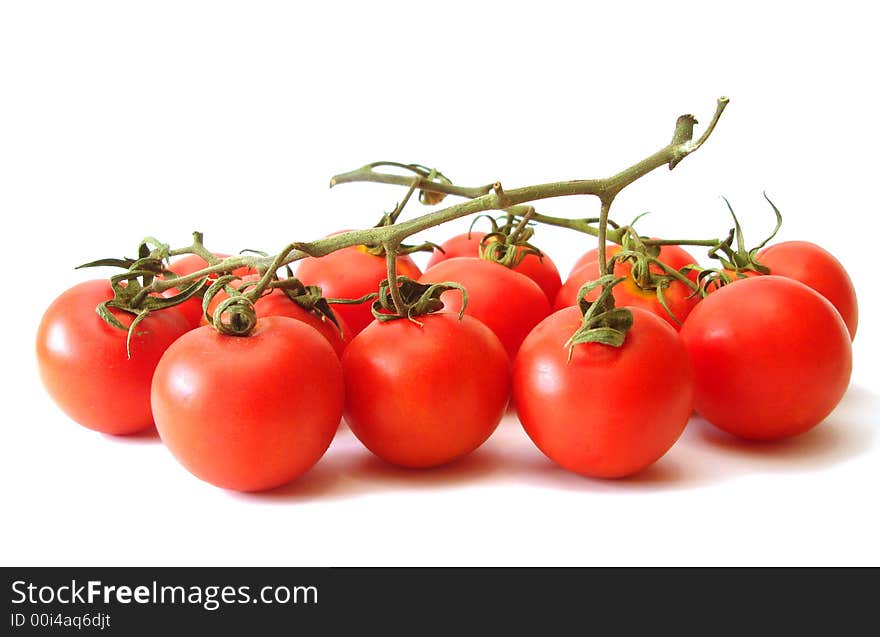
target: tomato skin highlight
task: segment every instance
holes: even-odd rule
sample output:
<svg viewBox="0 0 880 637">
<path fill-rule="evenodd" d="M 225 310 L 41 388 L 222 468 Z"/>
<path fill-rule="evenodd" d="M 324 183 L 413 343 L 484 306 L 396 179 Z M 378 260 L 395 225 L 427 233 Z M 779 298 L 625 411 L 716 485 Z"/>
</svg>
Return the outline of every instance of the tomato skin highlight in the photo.
<svg viewBox="0 0 880 637">
<path fill-rule="evenodd" d="M 800 282 L 782 276 L 766 275 L 738 280 L 712 293 L 697 306 L 685 322 L 681 334 L 694 366 L 696 395 L 695 408 L 708 422 L 734 435 L 751 440 L 777 440 L 804 433 L 822 422 L 839 402 L 848 387 L 852 366 L 852 349 L 848 331 L 839 313 L 827 299 Z"/>
<path fill-rule="evenodd" d="M 420 326 L 406 319 L 373 323 L 351 341 L 342 359 L 346 388 L 345 418 L 352 431 L 369 450 L 389 463 L 411 468 L 428 468 L 452 462 L 479 447 L 494 431 L 503 415 L 509 398 L 509 359 L 499 340 L 485 325 L 470 317 L 441 312 L 417 317 L 424 325 Z"/>
<path fill-rule="evenodd" d="M 127 357 L 126 346 L 127 333 L 104 322 L 95 311 L 96 305 L 113 297 L 112 288 L 107 280 L 92 280 L 77 284 L 60 295 L 45 311 L 37 332 L 36 347 L 40 376 L 49 394 L 67 415 L 83 426 L 107 434 L 122 435 L 136 433 L 152 426 L 153 420 L 150 405 L 150 385 L 153 373 L 164 351 L 190 327 L 176 309 L 157 311 L 139 323 L 131 340 L 131 358 Z M 111 308 L 111 313 L 124 325 L 129 326 L 135 317 L 125 312 Z"/>
<path fill-rule="evenodd" d="M 424 283 L 434 283 L 453 281 L 462 284 L 468 292 L 468 300 L 465 313 L 479 320 L 489 327 L 499 338 L 512 360 L 523 340 L 534 326 L 550 313 L 550 305 L 540 287 L 531 279 L 500 264 L 477 258 L 460 257 L 442 261 L 425 272 L 419 280 Z M 443 292 L 442 299 L 448 312 L 458 313 L 462 306 L 462 295 L 458 290 Z"/>
<path fill-rule="evenodd" d="M 803 241 L 789 241 L 772 245 L 763 249 L 756 257 L 758 262 L 768 267 L 771 275 L 779 275 L 796 280 L 815 290 L 831 302 L 841 315 L 853 341 L 858 327 L 858 304 L 856 295 L 851 279 L 842 264 L 832 254 L 815 244 Z"/>
<path fill-rule="evenodd" d="M 654 314 L 640 308 L 632 308 L 634 323 L 621 348 L 594 343 L 576 344 L 570 361 L 565 343 L 581 324 L 581 313 L 578 308 L 570 307 L 558 311 L 541 322 L 525 340 L 515 361 L 513 372 L 513 397 L 518 416 L 526 432 L 540 450 L 557 464 L 575 473 L 598 478 L 621 478 L 643 470 L 664 455 L 680 437 L 693 411 L 693 375 L 687 353 L 676 331 Z"/>
<path fill-rule="evenodd" d="M 639 287 L 631 274 L 632 269 L 630 263 L 615 263 L 614 276 L 627 278 L 612 289 L 616 306 L 638 307 L 650 311 L 667 322 L 677 330 L 681 325 L 674 320 L 659 301 L 654 290 L 646 290 Z M 578 300 L 578 292 L 584 283 L 598 279 L 600 272 L 598 261 L 594 260 L 574 271 L 559 291 L 554 303 L 555 310 L 577 305 Z M 664 291 L 666 303 L 678 321 L 683 322 L 700 300 L 689 287 L 680 281 L 673 280 Z M 586 295 L 587 300 L 595 301 L 601 292 L 599 287 Z"/>
<path fill-rule="evenodd" d="M 338 327 L 330 321 L 308 311 L 289 299 L 281 290 L 276 289 L 270 293 L 259 298 L 254 305 L 255 313 L 258 319 L 270 316 L 285 316 L 305 323 L 316 329 L 331 344 L 340 359 L 346 346 L 352 337 L 351 331 L 341 317 L 337 315 Z M 212 314 L 219 304 L 230 296 L 224 291 L 220 291 L 211 300 L 208 309 Z M 259 275 L 247 275 L 238 280 L 233 281 L 230 285 L 236 288 L 247 282 L 259 281 Z M 209 325 L 202 312 L 200 325 Z"/>
<path fill-rule="evenodd" d="M 336 251 L 321 258 L 309 257 L 301 260 L 296 269 L 296 275 L 303 284 L 320 286 L 324 296 L 330 298 L 359 298 L 367 294 L 378 292 L 380 282 L 387 278 L 386 259 L 368 253 L 363 246 L 353 246 Z M 357 304 L 337 304 L 332 306 L 335 314 L 343 319 L 354 336 L 372 322 L 373 316 L 371 310 L 372 300 Z M 408 255 L 397 257 L 397 274 L 418 280 L 421 275 L 420 269 Z"/>
<path fill-rule="evenodd" d="M 537 283 L 544 292 L 548 299 L 552 303 L 562 283 L 560 274 L 554 262 L 545 252 L 540 256 L 533 254 L 527 255 L 513 270 L 525 275 Z M 440 245 L 446 252 L 441 252 L 435 249 L 427 265 L 428 269 L 445 260 L 458 257 L 479 257 L 480 243 L 487 233 L 472 232 L 454 236 Z"/>
<path fill-rule="evenodd" d="M 341 420 L 344 396 L 341 365 L 332 347 L 314 328 L 288 317 L 268 317 L 260 320 L 252 335 L 246 337 L 224 336 L 207 325 L 188 332 L 168 349 L 158 365 L 152 382 L 152 406 L 159 435 L 172 454 L 195 476 L 218 487 L 247 492 L 267 490 L 282 485 L 302 475 L 320 459 L 331 442 Z"/>
</svg>

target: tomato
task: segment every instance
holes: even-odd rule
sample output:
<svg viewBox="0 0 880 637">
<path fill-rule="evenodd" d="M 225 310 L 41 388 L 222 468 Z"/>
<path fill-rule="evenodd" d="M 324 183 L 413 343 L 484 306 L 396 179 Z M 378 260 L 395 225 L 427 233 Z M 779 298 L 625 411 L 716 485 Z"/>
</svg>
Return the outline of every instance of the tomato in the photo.
<svg viewBox="0 0 880 637">
<path fill-rule="evenodd" d="M 319 460 L 328 447 L 341 420 L 344 394 L 340 362 L 331 346 L 313 327 L 286 317 L 268 317 L 260 320 L 251 335 L 244 337 L 222 335 L 207 325 L 186 333 L 167 350 L 156 369 L 152 385 L 152 406 L 159 435 L 172 454 L 194 475 L 219 487 L 241 491 L 258 491 L 280 486 L 303 474 Z"/>
<path fill-rule="evenodd" d="M 658 299 L 656 291 L 652 289 L 642 289 L 631 275 L 632 267 L 628 262 L 615 263 L 614 275 L 627 278 L 612 289 L 616 306 L 639 307 L 649 311 L 666 320 L 669 324 L 678 329 L 680 325 L 666 310 Z M 573 272 L 558 293 L 554 305 L 556 310 L 576 305 L 578 301 L 578 292 L 585 282 L 599 279 L 600 273 L 598 261 L 592 261 Z M 672 279 L 663 291 L 665 302 L 678 321 L 683 321 L 700 300 L 686 284 Z M 601 289 L 597 288 L 586 295 L 587 300 L 593 301 L 598 298 Z"/>
<path fill-rule="evenodd" d="M 758 253 L 756 260 L 770 269 L 770 273 L 797 280 L 818 292 L 832 303 L 841 315 L 846 325 L 852 341 L 856 333 L 858 322 L 858 306 L 856 294 L 851 279 L 841 263 L 831 254 L 816 244 L 802 241 L 788 241 L 769 246 Z"/>
<path fill-rule="evenodd" d="M 428 269 L 444 260 L 461 257 L 479 257 L 480 243 L 486 235 L 485 232 L 473 232 L 456 235 L 439 245 L 444 250 L 442 251 L 435 249 L 432 253 L 427 265 Z"/>
<path fill-rule="evenodd" d="M 556 266 L 546 253 L 542 253 L 542 256 L 531 254 L 527 255 L 513 270 L 528 277 L 537 283 L 544 293 L 550 303 L 552 303 L 562 284 L 561 277 Z"/>
<path fill-rule="evenodd" d="M 852 364 L 851 342 L 845 323 L 829 301 L 802 283 L 781 276 L 767 275 L 737 280 L 706 297 L 689 315 L 680 333 L 689 352 L 695 371 L 696 409 L 705 419 L 725 431 L 744 438 L 759 440 L 775 440 L 803 433 L 820 423 L 840 401 L 848 385 Z"/>
<path fill-rule="evenodd" d="M 150 385 L 153 372 L 163 352 L 188 329 L 187 323 L 176 310 L 156 311 L 139 323 L 130 342 L 131 358 L 127 357 L 126 346 L 127 332 L 109 325 L 97 315 L 95 308 L 113 297 L 112 288 L 107 280 L 92 280 L 78 284 L 61 294 L 47 309 L 38 328 L 36 346 L 39 372 L 48 393 L 67 415 L 85 427 L 108 434 L 130 434 L 152 427 L 153 421 L 150 406 Z M 110 312 L 126 327 L 136 318 L 128 313 L 111 308 Z"/>
<path fill-rule="evenodd" d="M 199 326 L 203 312 L 202 307 L 202 298 L 198 296 L 194 296 L 175 306 L 174 310 L 178 311 L 185 320 L 191 329 Z M 176 288 L 170 288 L 161 293 L 163 297 L 169 298 L 180 293 L 180 290 Z"/>
<path fill-rule="evenodd" d="M 550 302 L 554 299 L 562 283 L 557 267 L 547 254 L 540 256 L 533 254 L 528 255 L 512 269 L 529 277 L 541 287 Z M 479 257 L 480 243 L 487 233 L 472 232 L 454 236 L 441 245 L 445 253 L 435 249 L 428 263 L 428 269 L 444 260 L 459 257 Z"/>
<path fill-rule="evenodd" d="M 618 478 L 633 474 L 647 467 L 664 455 L 680 436 L 688 421 L 693 406 L 693 379 L 687 352 L 676 331 L 654 314 L 639 308 L 632 308 L 634 323 L 620 348 L 597 343 L 576 344 L 569 362 L 565 343 L 580 326 L 582 316 L 578 308 L 570 307 L 554 313 L 539 324 L 525 340 L 515 360 L 513 372 L 513 398 L 517 413 L 526 432 L 542 452 L 565 469 L 591 477 Z"/>
<path fill-rule="evenodd" d="M 670 244 L 661 246 L 659 254 L 657 258 L 670 267 L 676 270 L 680 270 L 687 265 L 693 265 L 697 263 L 696 259 L 688 252 L 679 246 Z M 598 247 L 583 254 L 575 263 L 572 269 L 572 273 L 582 267 L 599 258 L 599 252 Z M 615 254 L 621 250 L 621 246 L 614 244 L 607 244 L 606 251 L 606 258 L 610 259 Z M 650 268 L 652 272 L 663 274 L 663 269 L 653 263 Z M 690 271 L 687 275 L 693 282 L 697 280 L 698 272 Z"/>
<path fill-rule="evenodd" d="M 524 338 L 534 326 L 550 313 L 550 307 L 546 297 L 538 285 L 528 277 L 496 263 L 477 258 L 460 257 L 442 261 L 425 272 L 420 279 L 422 283 L 457 282 L 464 286 L 469 296 L 465 313 L 483 322 L 498 336 L 512 360 Z M 445 292 L 441 297 L 448 311 L 457 313 L 461 309 L 463 297 L 458 290 Z"/>
<path fill-rule="evenodd" d="M 405 319 L 373 323 L 351 341 L 342 359 L 346 389 L 345 417 L 352 431 L 367 448 L 382 459 L 404 467 L 423 468 L 445 464 L 470 453 L 484 442 L 494 430 L 504 413 L 509 397 L 509 360 L 499 340 L 485 325 L 470 317 L 441 312 L 417 317 L 422 326 Z"/>
<path fill-rule="evenodd" d="M 370 254 L 364 246 L 355 246 L 342 249 L 320 258 L 309 257 L 300 261 L 295 274 L 305 285 L 316 285 L 322 288 L 324 296 L 331 298 L 359 298 L 367 294 L 378 292 L 380 282 L 387 277 L 386 258 Z M 354 334 L 360 333 L 373 319 L 371 310 L 372 300 L 357 304 L 338 304 L 333 306 L 334 313 L 342 318 Z M 397 274 L 417 280 L 422 272 L 407 254 L 397 258 Z"/>
<path fill-rule="evenodd" d="M 287 297 L 281 290 L 275 289 L 269 294 L 258 299 L 254 306 L 255 312 L 258 319 L 269 316 L 284 316 L 301 321 L 315 328 L 333 347 L 340 358 L 346 346 L 351 339 L 351 332 L 341 317 L 337 316 L 338 327 L 328 319 L 308 311 Z M 230 296 L 225 292 L 220 290 L 210 301 L 208 310 L 212 315 L 220 303 Z M 239 288 L 243 283 L 259 280 L 259 275 L 248 275 L 231 283 L 232 287 Z M 202 325 L 208 325 L 203 313 L 200 321 Z"/>
<path fill-rule="evenodd" d="M 174 259 L 170 264 L 169 269 L 180 276 L 185 276 L 205 268 L 209 265 L 203 258 L 194 253 Z M 200 326 L 203 313 L 201 297 L 195 296 L 174 307 L 181 312 L 192 328 Z M 256 273 L 254 269 L 244 267 L 233 270 L 233 274 L 237 276 L 243 276 Z M 170 288 L 161 294 L 167 298 L 179 294 L 180 290 L 176 288 Z M 220 253 L 213 253 L 216 258 L 223 259 L 231 255 Z M 214 274 L 208 277 L 215 280 L 220 275 Z"/>
</svg>

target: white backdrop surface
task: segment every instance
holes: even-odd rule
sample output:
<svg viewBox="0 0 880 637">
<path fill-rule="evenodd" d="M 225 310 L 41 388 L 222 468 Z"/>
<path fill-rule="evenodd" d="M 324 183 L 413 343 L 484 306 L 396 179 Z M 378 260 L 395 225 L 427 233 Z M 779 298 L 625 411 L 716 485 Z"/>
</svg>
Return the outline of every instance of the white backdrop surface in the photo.
<svg viewBox="0 0 880 637">
<path fill-rule="evenodd" d="M 281 2 L 7 2 L 0 7 L 0 207 L 5 251 L 3 377 L 1 564 L 67 565 L 874 564 L 880 564 L 880 524 L 875 492 L 880 479 L 880 392 L 875 238 L 877 234 L 877 42 L 866 4 L 855 2 L 712 6 L 682 2 L 606 5 L 550 1 L 539 3 L 335 3 L 310 7 Z M 195 229 L 219 252 L 255 248 L 275 251 L 289 241 L 314 239 L 335 229 L 370 226 L 404 194 L 393 187 L 362 183 L 327 190 L 328 177 L 380 158 L 434 165 L 464 185 L 500 180 L 509 187 L 564 179 L 606 176 L 666 144 L 677 116 L 690 111 L 707 123 L 721 94 L 732 100 L 711 140 L 672 172 L 660 169 L 623 192 L 612 214 L 623 221 L 649 210 L 640 227 L 647 235 L 723 236 L 730 223 L 720 194 L 730 198 L 754 243 L 772 228 L 773 217 L 761 194 L 765 189 L 786 216 L 779 238 L 818 241 L 842 260 L 852 274 L 862 306 L 852 387 L 837 410 L 812 433 L 771 446 L 744 444 L 693 418 L 682 440 L 655 466 L 630 480 L 594 481 L 563 472 L 539 453 L 510 414 L 484 447 L 456 465 L 424 473 L 398 470 L 374 458 L 343 428 L 322 462 L 300 480 L 270 494 L 239 496 L 199 482 L 178 465 L 154 435 L 120 439 L 89 432 L 66 418 L 44 393 L 36 372 L 32 341 L 41 313 L 59 291 L 89 276 L 71 268 L 96 257 L 129 254 L 144 235 L 183 245 Z M 566 273 L 589 240 L 550 228 L 539 241 Z M 544 202 L 539 211 L 586 216 L 599 209 L 593 199 Z M 464 221 L 425 235 L 439 241 L 468 225 Z"/>
</svg>

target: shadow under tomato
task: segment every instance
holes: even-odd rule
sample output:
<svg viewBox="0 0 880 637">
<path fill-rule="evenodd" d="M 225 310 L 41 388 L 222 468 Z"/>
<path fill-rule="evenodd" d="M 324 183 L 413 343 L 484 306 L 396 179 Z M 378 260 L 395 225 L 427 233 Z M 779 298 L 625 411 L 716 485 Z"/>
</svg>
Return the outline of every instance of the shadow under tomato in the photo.
<svg viewBox="0 0 880 637">
<path fill-rule="evenodd" d="M 487 443 L 471 454 L 451 464 L 431 469 L 406 469 L 386 463 L 364 448 L 345 424 L 340 428 L 326 455 L 314 468 L 297 480 L 271 491 L 255 494 L 236 494 L 240 497 L 281 504 L 324 499 L 344 499 L 384 493 L 439 489 L 491 483 L 508 488 L 534 487 L 592 493 L 636 493 L 697 488 L 756 473 L 815 470 L 849 460 L 869 450 L 880 423 L 880 415 L 876 411 L 878 398 L 863 388 L 854 385 L 837 408 L 820 426 L 800 436 L 780 442 L 756 443 L 739 439 L 717 429 L 698 416 L 692 418 L 683 436 L 669 452 L 655 464 L 632 476 L 619 479 L 595 479 L 569 472 L 548 459 L 534 446 L 513 416 L 507 415 Z"/>
<path fill-rule="evenodd" d="M 696 416 L 692 421 L 697 441 L 738 460 L 742 469 L 753 468 L 772 471 L 808 469 L 816 469 L 837 464 L 865 453 L 870 449 L 880 423 L 880 414 L 876 412 L 877 397 L 862 387 L 852 386 L 839 405 L 822 423 L 805 433 L 795 437 L 778 441 L 752 441 L 738 438 L 713 426 L 703 419 Z"/>
<path fill-rule="evenodd" d="M 529 458 L 520 458 L 515 465 L 519 480 L 529 485 L 553 489 L 563 489 L 572 491 L 589 492 L 617 491 L 622 492 L 641 492 L 655 490 L 674 490 L 688 486 L 691 479 L 686 469 L 679 463 L 666 456 L 654 464 L 635 474 L 620 478 L 610 479 L 589 477 L 566 470 L 541 454 L 536 450 L 536 456 Z"/>
<path fill-rule="evenodd" d="M 483 481 L 504 464 L 504 459 L 496 452 L 482 448 L 448 465 L 426 469 L 409 469 L 396 466 L 382 460 L 364 448 L 348 428 L 341 428 L 324 457 L 307 473 L 286 485 L 265 492 L 235 495 L 242 498 L 279 503 L 324 499 L 344 499 L 391 491 L 399 492 L 416 489 L 437 489 Z"/>
<path fill-rule="evenodd" d="M 303 475 L 287 484 L 268 491 L 249 493 L 230 492 L 235 496 L 246 500 L 259 500 L 269 503 L 286 503 L 321 499 L 338 494 L 338 488 L 340 477 L 339 469 L 320 460 L 313 468 Z"/>
<path fill-rule="evenodd" d="M 107 439 L 115 443 L 130 444 L 161 444 L 161 439 L 154 424 L 148 428 L 132 434 L 123 435 L 101 434 Z"/>
<path fill-rule="evenodd" d="M 558 465 L 542 453 L 530 439 L 514 415 L 504 419 L 486 446 L 502 455 L 499 470 L 509 484 L 551 489 L 562 489 L 583 492 L 598 492 L 610 490 L 633 491 L 676 489 L 691 486 L 692 478 L 685 465 L 676 456 L 677 445 L 655 464 L 631 476 L 615 479 L 592 478 L 571 472 Z"/>
<path fill-rule="evenodd" d="M 776 442 L 755 442 L 739 439 L 716 428 L 697 415 L 693 416 L 680 440 L 657 463 L 634 475 L 619 479 L 595 479 L 571 473 L 558 466 L 534 448 L 527 449 L 508 436 L 507 445 L 512 451 L 504 469 L 515 481 L 543 488 L 557 488 L 575 491 L 620 493 L 700 488 L 752 474 L 821 470 L 849 460 L 869 451 L 880 426 L 880 415 L 877 411 L 878 397 L 862 387 L 852 386 L 834 412 L 822 423 L 812 430 L 798 437 Z"/>
<path fill-rule="evenodd" d="M 481 448 L 466 456 L 450 463 L 437 467 L 418 469 L 400 467 L 389 463 L 368 452 L 364 454 L 349 466 L 348 475 L 359 480 L 382 486 L 392 486 L 397 490 L 442 488 L 484 480 L 500 469 L 504 463 L 503 457 L 496 452 L 485 448 Z"/>
</svg>

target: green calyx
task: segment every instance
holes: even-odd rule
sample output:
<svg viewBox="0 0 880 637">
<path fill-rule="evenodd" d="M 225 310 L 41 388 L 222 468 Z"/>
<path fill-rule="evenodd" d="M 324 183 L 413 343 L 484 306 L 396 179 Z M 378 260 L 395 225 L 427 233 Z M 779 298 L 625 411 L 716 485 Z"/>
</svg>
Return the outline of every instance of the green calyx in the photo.
<svg viewBox="0 0 880 637">
<path fill-rule="evenodd" d="M 416 317 L 440 311 L 445 307 L 440 295 L 450 290 L 458 290 L 462 295 L 462 305 L 459 315 L 459 319 L 463 316 L 468 300 L 467 292 L 463 286 L 457 283 L 451 282 L 424 284 L 404 276 L 397 277 L 398 287 L 397 303 L 387 278 L 381 282 L 378 297 L 372 304 L 372 314 L 380 323 L 405 318 L 419 325 L 423 325 Z"/>
<path fill-rule="evenodd" d="M 324 321 L 328 321 L 333 324 L 342 337 L 343 332 L 339 322 L 330 305 L 330 301 L 324 297 L 319 286 L 306 286 L 294 276 L 290 267 L 286 265 L 287 277 L 283 279 L 273 276 L 263 287 L 260 280 L 245 281 L 237 286 L 230 285 L 241 278 L 230 274 L 219 277 L 204 292 L 202 305 L 205 318 L 221 333 L 238 336 L 246 336 L 256 327 L 256 318 L 254 304 L 262 297 L 272 293 L 276 289 L 281 291 L 288 300 Z M 219 304 L 212 313 L 209 306 L 216 295 L 223 290 L 230 296 Z"/>
<path fill-rule="evenodd" d="M 109 281 L 113 292 L 113 298 L 96 306 L 96 312 L 108 325 L 126 332 L 126 355 L 131 358 L 131 340 L 136 331 L 137 326 L 153 312 L 173 307 L 202 293 L 207 278 L 198 279 L 189 283 L 176 294 L 166 297 L 151 293 L 149 289 L 155 279 L 160 276 L 171 279 L 175 277 L 174 273 L 166 269 L 166 264 L 169 257 L 169 246 L 148 236 L 138 245 L 138 259 L 124 258 L 105 258 L 80 265 L 76 269 L 95 267 L 115 267 L 125 269 L 123 273 L 110 277 Z M 114 308 L 136 316 L 128 328 L 112 314 L 109 308 Z"/>
<path fill-rule="evenodd" d="M 607 272 L 613 272 L 616 264 L 625 262 L 631 265 L 629 275 L 638 288 L 654 292 L 660 305 L 674 322 L 680 326 L 682 321 L 672 312 L 666 299 L 666 291 L 675 280 L 692 289 L 692 296 L 699 293 L 699 287 L 686 276 L 691 266 L 686 266 L 679 271 L 659 259 L 660 246 L 648 243 L 649 239 L 638 235 L 633 228 L 635 222 L 647 213 L 642 213 L 627 226 L 621 227 L 621 249 L 610 258 L 607 265 Z"/>
<path fill-rule="evenodd" d="M 328 299 L 323 296 L 321 287 L 313 285 L 305 285 L 294 276 L 292 270 L 287 266 L 287 278 L 273 282 L 273 287 L 280 289 L 288 299 L 295 303 L 305 310 L 324 320 L 331 322 L 342 337 L 342 329 L 338 320 L 332 309 Z"/>
<path fill-rule="evenodd" d="M 700 296 L 705 297 L 712 291 L 720 288 L 739 278 L 747 278 L 746 270 L 732 271 L 721 268 L 696 268 L 699 272 L 697 280 Z"/>
<path fill-rule="evenodd" d="M 220 333 L 231 336 L 247 336 L 255 329 L 257 322 L 254 301 L 247 292 L 230 284 L 241 278 L 231 274 L 226 274 L 212 281 L 204 293 L 202 304 L 203 313 L 207 321 Z M 229 296 L 218 304 L 211 313 L 209 306 L 219 292 L 226 292 Z"/>
<path fill-rule="evenodd" d="M 777 235 L 782 223 L 782 216 L 779 210 L 769 198 L 766 193 L 762 194 L 773 209 L 776 219 L 776 224 L 771 234 L 760 243 L 751 249 L 747 249 L 743 232 L 737 217 L 730 203 L 726 198 L 722 197 L 734 221 L 734 227 L 730 232 L 726 241 L 718 247 L 710 250 L 709 256 L 719 260 L 723 268 L 737 272 L 749 270 L 755 271 L 761 274 L 769 274 L 771 270 L 757 260 L 757 253 L 770 241 Z M 736 243 L 736 250 L 732 245 L 735 237 Z"/>
<path fill-rule="evenodd" d="M 714 289 L 720 288 L 738 278 L 746 278 L 749 272 L 756 272 L 760 274 L 770 274 L 770 269 L 759 261 L 757 256 L 759 251 L 767 245 L 777 234 L 782 224 L 782 216 L 780 211 L 764 192 L 764 197 L 773 209 L 776 218 L 776 222 L 773 230 L 768 237 L 751 249 L 747 248 L 743 232 L 737 217 L 730 203 L 726 198 L 722 197 L 734 221 L 734 227 L 730 229 L 727 238 L 710 249 L 708 253 L 709 257 L 718 261 L 721 267 L 704 269 L 696 267 L 691 269 L 699 271 L 698 277 L 699 293 L 704 296 Z M 734 249 L 734 240 L 737 245 Z"/>
<path fill-rule="evenodd" d="M 489 215 L 478 215 L 470 225 L 470 232 L 478 220 L 487 219 L 491 225 L 491 230 L 481 239 L 479 249 L 479 257 L 499 264 L 509 268 L 514 268 L 530 255 L 534 255 L 542 259 L 544 255 L 540 250 L 529 242 L 535 233 L 531 219 L 534 209 L 530 207 L 528 211 L 519 218 L 513 214 L 509 214 L 496 218 Z"/>
<path fill-rule="evenodd" d="M 625 342 L 626 334 L 633 324 L 633 315 L 629 309 L 614 307 L 613 287 L 626 279 L 622 277 L 616 278 L 609 274 L 587 283 L 578 291 L 579 307 L 583 315 L 582 323 L 578 330 L 569 338 L 565 345 L 568 349 L 568 360 L 570 361 L 576 345 L 584 343 L 599 343 L 619 348 Z M 592 302 L 585 300 L 584 296 L 601 285 L 602 290 L 598 298 Z"/>
</svg>

